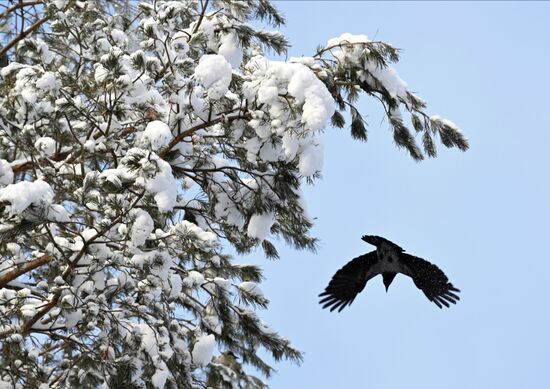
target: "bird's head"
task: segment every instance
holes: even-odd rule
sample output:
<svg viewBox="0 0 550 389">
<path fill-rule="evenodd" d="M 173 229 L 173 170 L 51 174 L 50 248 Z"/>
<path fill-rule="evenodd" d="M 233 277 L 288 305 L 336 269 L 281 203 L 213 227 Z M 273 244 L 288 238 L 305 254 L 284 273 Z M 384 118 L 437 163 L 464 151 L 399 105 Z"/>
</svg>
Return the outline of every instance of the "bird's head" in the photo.
<svg viewBox="0 0 550 389">
<path fill-rule="evenodd" d="M 394 279 L 397 273 L 395 272 L 385 272 L 382 274 L 383 278 L 383 282 L 385 286 L 387 292 L 389 287 Z"/>
</svg>

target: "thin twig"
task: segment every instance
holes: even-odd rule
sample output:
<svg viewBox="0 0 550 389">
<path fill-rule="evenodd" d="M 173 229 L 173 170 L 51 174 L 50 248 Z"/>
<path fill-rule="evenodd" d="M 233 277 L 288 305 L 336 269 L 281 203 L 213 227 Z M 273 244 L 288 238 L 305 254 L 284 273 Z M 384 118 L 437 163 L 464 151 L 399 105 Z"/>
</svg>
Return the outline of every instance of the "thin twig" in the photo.
<svg viewBox="0 0 550 389">
<path fill-rule="evenodd" d="M 19 35 L 0 50 L 0 57 L 7 53 L 10 49 L 14 47 L 17 43 L 23 39 L 28 35 L 34 31 L 44 23 L 49 20 L 50 16 L 45 16 L 45 17 L 39 20 L 29 27 L 29 28 Z"/>
<path fill-rule="evenodd" d="M 205 14 L 208 4 L 209 0 L 206 0 L 204 4 L 198 21 L 193 30 L 193 34 L 197 32 L 201 24 Z M 201 3 L 202 5 L 202 2 Z"/>
<path fill-rule="evenodd" d="M 25 7 L 30 6 L 41 4 L 43 4 L 43 0 L 36 0 L 38 1 L 28 2 L 21 2 L 10 7 L 0 15 L 0 19 L 4 18 L 5 17 L 10 13 L 17 10 Z"/>
</svg>

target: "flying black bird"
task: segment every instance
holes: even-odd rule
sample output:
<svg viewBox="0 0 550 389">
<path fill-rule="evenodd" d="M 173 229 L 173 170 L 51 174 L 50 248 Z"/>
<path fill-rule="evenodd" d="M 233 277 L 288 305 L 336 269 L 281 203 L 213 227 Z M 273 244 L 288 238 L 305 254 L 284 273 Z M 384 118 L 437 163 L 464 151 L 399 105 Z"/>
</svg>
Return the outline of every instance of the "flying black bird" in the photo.
<svg viewBox="0 0 550 389">
<path fill-rule="evenodd" d="M 429 300 L 433 302 L 440 308 L 444 306 L 449 307 L 451 303 L 455 304 L 460 299 L 457 293 L 461 291 L 454 287 L 449 281 L 446 275 L 435 265 L 421 258 L 408 254 L 398 245 L 382 237 L 370 235 L 364 235 L 362 240 L 372 245 L 376 246 L 376 250 L 355 258 L 345 265 L 335 273 L 325 291 L 319 295 L 322 308 L 329 308 L 332 312 L 336 309 L 340 311 L 353 302 L 356 297 L 364 288 L 368 280 L 382 273 L 384 285 L 387 291 L 397 273 L 401 273 L 412 278 L 415 284 L 426 296 Z"/>
</svg>

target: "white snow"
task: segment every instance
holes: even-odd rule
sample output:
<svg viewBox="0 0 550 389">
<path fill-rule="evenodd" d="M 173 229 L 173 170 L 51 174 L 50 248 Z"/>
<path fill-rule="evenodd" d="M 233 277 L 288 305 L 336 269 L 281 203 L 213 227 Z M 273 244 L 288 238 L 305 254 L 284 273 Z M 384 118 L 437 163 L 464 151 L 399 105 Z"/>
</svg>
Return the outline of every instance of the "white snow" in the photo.
<svg viewBox="0 0 550 389">
<path fill-rule="evenodd" d="M 123 47 L 127 45 L 128 41 L 127 35 L 122 31 L 118 29 L 112 29 L 110 33 L 111 37 L 115 42 L 119 46 Z"/>
<path fill-rule="evenodd" d="M 199 272 L 192 270 L 193 271 L 189 271 L 187 277 L 183 280 L 183 284 L 187 287 L 191 288 L 195 286 L 199 286 L 203 284 L 204 284 L 205 280 L 203 275 Z"/>
<path fill-rule="evenodd" d="M 36 85 L 36 87 L 47 91 L 57 91 L 59 88 L 59 84 L 54 74 L 50 72 L 46 72 L 37 80 Z"/>
<path fill-rule="evenodd" d="M 259 287 L 255 282 L 246 281 L 239 284 L 238 287 L 240 289 L 251 295 L 256 296 L 264 299 L 264 295 L 262 291 Z"/>
<path fill-rule="evenodd" d="M 41 180 L 37 180 L 32 182 L 26 181 L 22 181 L 15 184 L 10 184 L 5 187 L 0 189 L 0 202 L 6 202 L 10 203 L 7 207 L 10 216 L 21 213 L 32 204 L 37 205 L 42 202 L 47 203 L 51 203 L 54 193 L 49 184 Z"/>
<path fill-rule="evenodd" d="M 406 99 L 408 90 L 407 85 L 399 76 L 394 68 L 390 66 L 381 67 L 374 61 L 368 61 L 366 65 L 367 70 L 384 86 L 392 97 L 395 98 L 400 97 L 398 98 Z"/>
<path fill-rule="evenodd" d="M 53 55 L 49 49 L 49 46 L 43 41 L 39 39 L 37 39 L 35 43 L 37 48 L 37 50 L 40 55 L 42 62 L 47 65 L 48 64 L 53 60 Z"/>
<path fill-rule="evenodd" d="M 176 204 L 177 196 L 177 182 L 173 176 L 171 167 L 169 163 L 157 157 L 156 162 L 160 171 L 156 174 L 154 178 L 147 180 L 146 188 L 150 193 L 154 193 L 154 199 L 160 212 L 170 212 Z"/>
<path fill-rule="evenodd" d="M 51 156 L 55 154 L 56 144 L 55 140 L 53 138 L 49 137 L 42 137 L 37 139 L 34 145 L 35 148 L 41 153 L 46 156 Z"/>
<path fill-rule="evenodd" d="M 148 123 L 145 130 L 142 135 L 141 141 L 147 145 L 150 145 L 152 150 L 156 151 L 168 145 L 172 138 L 172 134 L 168 125 L 163 122 L 158 120 L 155 120 Z"/>
<path fill-rule="evenodd" d="M 230 63 L 233 68 L 237 68 L 240 66 L 243 56 L 242 48 L 240 46 L 239 41 L 237 36 L 234 32 L 230 32 L 230 33 L 222 35 L 220 39 L 220 45 L 218 50 L 218 54 L 222 56 Z"/>
<path fill-rule="evenodd" d="M 222 289 L 228 291 L 231 285 L 230 281 L 222 277 L 215 277 L 213 280 L 216 285 Z"/>
<path fill-rule="evenodd" d="M 153 220 L 147 211 L 140 209 L 136 209 L 132 211 L 132 215 L 135 219 L 131 229 L 131 243 L 132 247 L 138 247 L 144 244 L 146 240 L 152 232 L 154 228 L 154 222 Z"/>
<path fill-rule="evenodd" d="M 285 132 L 285 133 L 282 138 L 282 144 L 284 153 L 286 156 L 288 160 L 292 160 L 296 155 L 299 149 L 300 143 L 298 138 L 293 134 L 289 132 Z"/>
<path fill-rule="evenodd" d="M 108 76 L 109 74 L 108 70 L 101 64 L 97 64 L 95 67 L 94 74 L 95 81 L 99 83 L 103 82 Z"/>
<path fill-rule="evenodd" d="M 214 246 L 217 242 L 217 237 L 215 233 L 208 231 L 204 230 L 195 224 L 190 222 L 186 220 L 182 220 L 174 225 L 172 228 L 172 231 L 176 232 L 180 237 L 192 240 L 194 244 L 198 247 L 210 247 Z"/>
<path fill-rule="evenodd" d="M 32 104 L 36 103 L 37 99 L 37 95 L 34 89 L 33 89 L 29 87 L 24 87 L 21 91 L 21 96 L 25 102 Z"/>
<path fill-rule="evenodd" d="M 298 165 L 300 173 L 305 177 L 309 177 L 320 171 L 322 167 L 323 163 L 323 148 L 322 144 L 318 138 L 316 141 L 306 145 L 303 149 L 300 154 L 300 159 Z"/>
<path fill-rule="evenodd" d="M 180 58 L 184 58 L 186 57 L 189 50 L 189 45 L 187 41 L 188 37 L 185 33 L 180 31 L 180 32 L 175 33 L 172 37 L 171 45 L 173 50 L 176 52 L 178 57 Z"/>
<path fill-rule="evenodd" d="M 346 44 L 346 43 L 350 44 L 361 43 L 366 43 L 370 42 L 369 38 L 365 35 L 359 34 L 361 35 L 353 35 L 349 33 L 344 33 L 339 37 L 329 39 L 327 43 L 327 47 L 330 47 L 342 44 Z"/>
<path fill-rule="evenodd" d="M 272 212 L 264 214 L 254 214 L 250 219 L 247 229 L 247 235 L 252 238 L 256 238 L 262 241 L 266 238 L 269 233 L 271 228 L 275 221 L 275 214 Z"/>
<path fill-rule="evenodd" d="M 258 102 L 262 104 L 265 103 L 273 103 L 278 97 L 278 89 L 276 86 L 264 85 L 258 89 Z"/>
<path fill-rule="evenodd" d="M 70 310 L 64 311 L 63 315 L 65 319 L 65 328 L 70 329 L 77 325 L 79 321 L 81 321 L 83 317 L 83 313 L 81 309 L 78 309 L 74 310 Z"/>
<path fill-rule="evenodd" d="M 277 143 L 278 144 L 273 144 L 272 142 L 268 141 L 266 142 L 265 142 L 261 148 L 259 153 L 259 157 L 264 161 L 277 161 L 279 158 L 281 154 L 281 145 Z"/>
<path fill-rule="evenodd" d="M 215 339 L 214 335 L 210 334 L 208 335 L 199 337 L 196 342 L 193 348 L 192 355 L 193 361 L 196 365 L 201 366 L 206 366 L 211 360 L 213 355 L 215 343 Z"/>
<path fill-rule="evenodd" d="M 177 298 L 181 292 L 183 284 L 182 277 L 178 274 L 174 273 L 170 275 L 170 291 L 169 298 Z"/>
<path fill-rule="evenodd" d="M 49 209 L 48 212 L 47 218 L 50 220 L 57 222 L 70 222 L 70 216 L 68 212 L 62 205 L 58 204 L 52 204 Z"/>
<path fill-rule="evenodd" d="M 26 65 L 16 62 L 11 62 L 0 70 L 0 75 L 5 78 L 9 76 L 12 73 L 17 71 Z"/>
<path fill-rule="evenodd" d="M 154 198 L 160 212 L 170 212 L 176 204 L 178 184 L 172 173 L 172 169 L 169 163 L 163 160 L 156 153 L 139 148 L 132 148 L 127 152 L 125 157 L 121 161 L 122 166 L 116 169 L 110 169 L 101 173 L 99 176 L 107 178 L 111 176 L 133 179 L 138 183 L 145 186 L 145 188 Z M 131 160 L 136 158 L 140 158 L 140 162 L 144 170 L 142 174 L 138 174 L 134 173 L 133 168 L 124 166 Z"/>
<path fill-rule="evenodd" d="M 0 159 L 0 185 L 8 185 L 12 183 L 14 175 L 13 171 L 9 162 L 3 159 Z"/>
<path fill-rule="evenodd" d="M 314 131 L 323 129 L 335 111 L 335 102 L 323 83 L 319 80 L 309 68 L 301 64 L 288 64 L 297 67 L 290 80 L 288 87 L 288 92 L 295 97 L 298 102 L 303 102 L 302 122 L 310 129 Z"/>
<path fill-rule="evenodd" d="M 229 85 L 231 81 L 232 73 L 231 64 L 221 55 L 209 54 L 201 57 L 198 65 L 196 66 L 194 74 L 195 79 L 201 83 L 207 90 L 208 97 L 212 99 L 218 99 L 225 95 L 229 89 Z"/>
<path fill-rule="evenodd" d="M 364 67 L 368 74 L 362 76 L 363 79 L 372 85 L 374 80 L 371 78 L 374 77 L 386 89 L 393 98 L 399 98 L 406 101 L 408 92 L 407 85 L 399 76 L 392 66 L 379 66 L 378 62 L 374 60 L 367 60 Z M 364 45 L 371 42 L 367 36 L 363 35 L 353 35 L 349 33 L 344 33 L 339 37 L 330 39 L 327 44 L 327 47 L 331 47 L 341 45 L 340 47 L 331 49 L 332 54 L 342 62 L 348 62 L 356 65 L 360 63 L 360 57 L 365 53 L 369 54 L 370 50 Z"/>
<path fill-rule="evenodd" d="M 151 378 L 151 382 L 152 384 L 155 388 L 164 389 L 167 378 L 171 376 L 170 372 L 165 364 L 166 363 L 161 363 L 161 364 L 163 368 L 157 368 L 155 372 Z"/>
<path fill-rule="evenodd" d="M 301 121 L 307 129 L 314 131 L 322 130 L 328 123 L 335 110 L 334 100 L 324 84 L 317 77 L 311 69 L 301 63 L 292 63 L 276 61 L 270 61 L 263 57 L 258 56 L 250 60 L 246 67 L 255 76 L 256 80 L 244 83 L 245 95 L 255 94 L 260 102 L 272 104 L 270 111 L 271 117 L 275 114 L 282 115 L 287 111 L 278 107 L 278 99 L 276 94 L 288 92 L 302 108 L 302 114 Z"/>
<path fill-rule="evenodd" d="M 217 218 L 221 219 L 225 219 L 228 224 L 235 226 L 241 231 L 244 226 L 246 221 L 241 212 L 237 209 L 235 205 L 230 199 L 227 194 L 223 193 L 219 193 L 217 199 L 214 209 Z"/>
<path fill-rule="evenodd" d="M 35 304 L 26 304 L 22 306 L 21 305 L 20 311 L 23 316 L 27 318 L 33 317 L 36 314 L 37 308 Z"/>
<path fill-rule="evenodd" d="M 61 10 L 68 4 L 69 0 L 54 0 L 53 2 L 58 9 Z"/>
</svg>

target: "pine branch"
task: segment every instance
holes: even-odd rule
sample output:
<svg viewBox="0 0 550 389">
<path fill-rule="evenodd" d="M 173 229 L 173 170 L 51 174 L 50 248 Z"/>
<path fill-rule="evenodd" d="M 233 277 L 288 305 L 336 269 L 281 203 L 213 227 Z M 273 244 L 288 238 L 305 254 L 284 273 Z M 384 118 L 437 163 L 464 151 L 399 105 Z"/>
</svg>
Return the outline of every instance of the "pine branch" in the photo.
<svg viewBox="0 0 550 389">
<path fill-rule="evenodd" d="M 14 280 L 20 276 L 41 266 L 45 264 L 50 262 L 52 258 L 52 254 L 47 254 L 33 260 L 27 262 L 22 266 L 16 269 L 12 270 L 0 275 L 0 289 L 5 287 L 8 283 Z"/>
<path fill-rule="evenodd" d="M 126 211 L 118 216 L 110 223 L 88 240 L 86 242 L 81 249 L 63 272 L 61 278 L 66 281 L 78 264 L 86 252 L 89 246 L 98 238 L 103 235 L 115 225 L 119 223 L 137 204 L 142 198 L 145 193 L 142 193 L 129 207 Z M 33 325 L 52 309 L 58 303 L 62 293 L 62 289 L 58 289 L 54 294 L 49 302 L 24 324 L 21 329 L 21 335 L 25 335 L 29 333 Z"/>
</svg>

